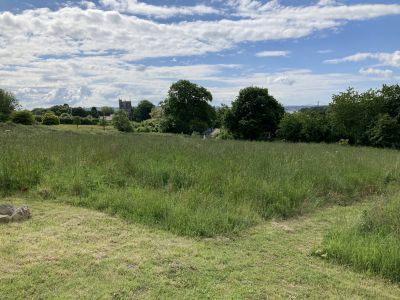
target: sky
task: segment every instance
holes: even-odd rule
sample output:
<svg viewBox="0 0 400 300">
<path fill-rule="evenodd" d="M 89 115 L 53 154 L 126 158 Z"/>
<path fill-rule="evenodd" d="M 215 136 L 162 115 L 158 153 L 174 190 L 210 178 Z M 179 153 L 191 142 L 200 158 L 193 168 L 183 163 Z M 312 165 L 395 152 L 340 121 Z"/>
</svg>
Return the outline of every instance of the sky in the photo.
<svg viewBox="0 0 400 300">
<path fill-rule="evenodd" d="M 134 105 L 144 98 L 156 104 L 165 99 L 170 85 L 180 79 L 186 79 L 205 87 L 213 93 L 213 105 L 230 104 L 244 87 L 257 86 L 268 88 L 270 93 L 284 105 L 301 105 L 328 104 L 333 96 L 351 87 L 361 91 L 400 82 L 400 0 L 206 0 L 200 1 L 184 0 L 178 1 L 142 0 L 0 0 L 0 88 L 13 92 L 24 108 L 45 107 L 66 103 L 72 106 L 117 106 L 118 99 L 131 100 Z"/>
</svg>

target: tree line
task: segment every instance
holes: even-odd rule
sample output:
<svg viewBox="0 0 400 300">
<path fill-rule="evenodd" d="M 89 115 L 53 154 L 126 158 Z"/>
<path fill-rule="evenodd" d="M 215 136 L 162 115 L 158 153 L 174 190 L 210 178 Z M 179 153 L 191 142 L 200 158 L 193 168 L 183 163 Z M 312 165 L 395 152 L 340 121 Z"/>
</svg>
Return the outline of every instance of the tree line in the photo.
<svg viewBox="0 0 400 300">
<path fill-rule="evenodd" d="M 134 123 L 129 120 L 126 111 L 120 110 L 116 112 L 110 107 L 104 107 L 99 110 L 95 106 L 89 111 L 79 107 L 70 107 L 66 104 L 53 106 L 48 109 L 37 108 L 31 111 L 18 111 L 18 102 L 11 93 L 0 89 L 0 122 L 10 119 L 17 123 L 32 124 L 37 120 L 45 124 L 96 124 L 107 126 L 104 117 L 113 114 L 113 124 L 119 131 L 158 132 L 193 134 L 201 134 L 211 128 L 220 128 L 217 137 L 222 139 L 271 140 L 283 140 L 293 142 L 320 142 L 349 144 L 381 147 L 400 148 L 400 85 L 383 85 L 382 88 L 361 93 L 351 88 L 332 97 L 332 101 L 329 105 L 304 109 L 294 113 L 285 113 L 283 106 L 269 93 L 268 89 L 253 86 L 242 89 L 230 107 L 223 105 L 216 107 L 211 105 L 213 97 L 210 91 L 203 87 L 186 80 L 179 80 L 171 85 L 166 98 L 157 106 L 146 100 L 141 101 L 133 110 Z"/>
</svg>

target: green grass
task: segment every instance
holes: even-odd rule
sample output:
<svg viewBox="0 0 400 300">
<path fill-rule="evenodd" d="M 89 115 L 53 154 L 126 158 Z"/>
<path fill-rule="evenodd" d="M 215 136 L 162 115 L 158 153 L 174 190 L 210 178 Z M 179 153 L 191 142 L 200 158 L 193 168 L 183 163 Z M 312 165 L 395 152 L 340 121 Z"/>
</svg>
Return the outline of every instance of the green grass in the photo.
<svg viewBox="0 0 400 300">
<path fill-rule="evenodd" d="M 128 220 L 167 230 L 181 235 L 194 236 L 208 236 L 236 234 L 241 231 L 273 217 L 286 218 L 301 214 L 332 203 L 348 204 L 365 195 L 384 192 L 390 182 L 398 182 L 400 178 L 400 157 L 397 151 L 318 144 L 298 144 L 205 140 L 183 136 L 126 134 L 111 131 L 91 130 L 90 134 L 85 131 L 51 129 L 44 127 L 6 126 L 0 128 L 0 194 L 9 195 L 21 192 L 29 193 L 30 197 L 88 207 L 118 215 Z"/>
<path fill-rule="evenodd" d="M 400 287 L 387 280 L 356 272 L 351 268 L 334 264 L 309 255 L 312 248 L 319 246 L 324 235 L 341 215 L 350 219 L 357 216 L 360 211 L 370 206 L 369 201 L 346 207 L 338 206 L 319 210 L 301 217 L 281 221 L 273 220 L 264 222 L 229 238 L 223 237 L 197 239 L 175 235 L 167 231 L 136 224 L 93 210 L 45 201 L 32 201 L 28 194 L 21 198 L 12 197 L 2 200 L 19 205 L 28 202 L 34 218 L 26 222 L 0 225 L 0 288 L 2 300 L 27 299 L 308 299 L 400 299 Z"/>
<path fill-rule="evenodd" d="M 363 211 L 360 217 L 344 222 L 334 228 L 325 238 L 323 244 L 323 250 L 317 252 L 324 257 L 344 264 L 348 264 L 358 269 L 381 275 L 399 283 L 400 281 L 400 193 L 391 198 L 382 200 L 376 203 L 373 207 Z"/>
</svg>

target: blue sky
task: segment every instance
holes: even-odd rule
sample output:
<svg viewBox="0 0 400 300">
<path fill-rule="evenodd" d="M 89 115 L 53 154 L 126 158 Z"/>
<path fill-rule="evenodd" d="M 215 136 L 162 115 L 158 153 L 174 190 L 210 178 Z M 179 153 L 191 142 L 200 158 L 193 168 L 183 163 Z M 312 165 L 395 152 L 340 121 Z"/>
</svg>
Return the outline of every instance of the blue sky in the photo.
<svg viewBox="0 0 400 300">
<path fill-rule="evenodd" d="M 0 86 L 15 93 L 24 107 L 28 108 L 66 103 L 85 106 L 116 105 L 118 97 L 135 102 L 147 98 L 156 104 L 164 98 L 171 83 L 179 79 L 189 79 L 208 88 L 214 95 L 214 104 L 230 104 L 241 88 L 251 85 L 267 87 L 278 100 L 286 105 L 329 103 L 332 95 L 352 86 L 360 90 L 379 87 L 383 84 L 399 83 L 400 70 L 400 2 L 392 0 L 271 0 L 232 0 L 178 1 L 100 0 L 96 1 L 0 0 Z"/>
</svg>

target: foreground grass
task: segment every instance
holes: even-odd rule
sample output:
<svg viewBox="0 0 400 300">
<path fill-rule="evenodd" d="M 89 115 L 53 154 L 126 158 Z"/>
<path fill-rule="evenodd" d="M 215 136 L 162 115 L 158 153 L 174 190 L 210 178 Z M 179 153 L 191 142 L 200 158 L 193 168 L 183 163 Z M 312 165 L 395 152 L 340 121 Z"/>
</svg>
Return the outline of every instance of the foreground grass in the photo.
<svg viewBox="0 0 400 300">
<path fill-rule="evenodd" d="M 68 299 L 141 299 L 145 298 L 176 299 L 267 299 L 271 298 L 300 299 L 308 298 L 321 299 L 399 299 L 400 287 L 382 279 L 354 272 L 351 268 L 333 264 L 309 255 L 311 249 L 320 245 L 323 236 L 340 215 L 349 219 L 357 216 L 359 211 L 368 207 L 369 203 L 359 204 L 349 207 L 334 206 L 303 217 L 282 221 L 268 221 L 243 232 L 234 238 L 195 239 L 176 236 L 167 232 L 131 223 L 96 211 L 49 202 L 38 202 L 14 197 L 2 200 L 20 205 L 28 202 L 34 218 L 26 222 L 0 226 L 0 290 L 2 299 L 43 299 L 47 298 Z"/>
<path fill-rule="evenodd" d="M 124 134 L 109 131 L 105 134 L 100 130 L 94 130 L 92 134 L 61 130 L 50 130 L 44 127 L 2 126 L 0 132 L 0 194 L 7 195 L 22 191 L 28 193 L 31 197 L 88 207 L 118 215 L 128 220 L 167 230 L 181 235 L 194 236 L 210 236 L 235 233 L 273 217 L 290 217 L 308 212 L 331 203 L 349 203 L 366 195 L 387 191 L 388 183 L 400 181 L 400 157 L 397 151 L 364 148 L 342 147 L 335 145 L 317 145 L 204 140 L 179 136 Z"/>
<path fill-rule="evenodd" d="M 338 225 L 325 237 L 323 244 L 323 250 L 318 253 L 324 257 L 337 261 L 341 263 L 351 265 L 357 269 L 379 274 L 389 278 L 396 282 L 400 282 L 400 193 L 389 199 L 385 199 L 376 203 L 372 208 L 365 210 L 358 218 L 354 218 Z"/>
</svg>

